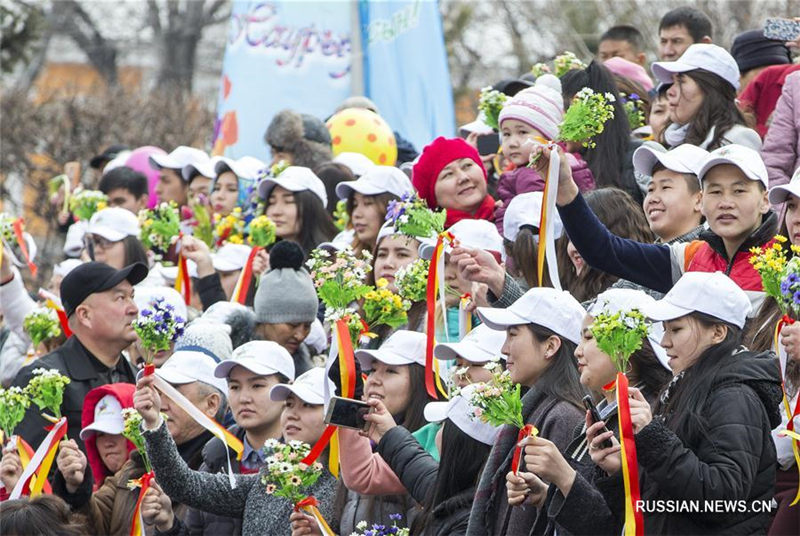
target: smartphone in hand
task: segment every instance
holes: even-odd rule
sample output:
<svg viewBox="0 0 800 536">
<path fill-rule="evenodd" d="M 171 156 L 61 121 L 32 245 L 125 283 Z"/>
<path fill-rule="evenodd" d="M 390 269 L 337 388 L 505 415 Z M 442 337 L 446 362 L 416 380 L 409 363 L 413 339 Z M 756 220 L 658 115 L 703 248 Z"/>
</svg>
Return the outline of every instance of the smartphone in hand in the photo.
<svg viewBox="0 0 800 536">
<path fill-rule="evenodd" d="M 586 395 L 582 400 L 585 407 L 590 413 L 593 423 L 595 423 L 602 420 L 596 407 L 590 395 Z M 603 449 L 610 448 L 613 444 L 609 438 L 600 444 L 600 448 Z M 610 431 L 604 426 L 600 433 L 603 433 Z"/>
<path fill-rule="evenodd" d="M 333 396 L 330 400 L 327 413 L 324 419 L 325 423 L 358 430 L 365 430 L 370 423 L 364 419 L 364 415 L 370 412 L 370 406 L 365 402 L 358 400 Z"/>
</svg>

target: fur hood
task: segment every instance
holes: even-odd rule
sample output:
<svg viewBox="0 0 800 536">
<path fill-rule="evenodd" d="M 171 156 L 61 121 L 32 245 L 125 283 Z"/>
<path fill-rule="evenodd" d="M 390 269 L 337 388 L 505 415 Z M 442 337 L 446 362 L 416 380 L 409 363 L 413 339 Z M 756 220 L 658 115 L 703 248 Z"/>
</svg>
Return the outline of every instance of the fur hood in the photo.
<svg viewBox="0 0 800 536">
<path fill-rule="evenodd" d="M 265 142 L 271 147 L 278 148 L 292 154 L 294 165 L 307 167 L 313 170 L 322 164 L 332 160 L 331 138 L 326 126 L 320 119 L 307 114 L 302 114 L 287 109 L 279 112 L 275 115 L 269 125 L 265 134 Z"/>
</svg>

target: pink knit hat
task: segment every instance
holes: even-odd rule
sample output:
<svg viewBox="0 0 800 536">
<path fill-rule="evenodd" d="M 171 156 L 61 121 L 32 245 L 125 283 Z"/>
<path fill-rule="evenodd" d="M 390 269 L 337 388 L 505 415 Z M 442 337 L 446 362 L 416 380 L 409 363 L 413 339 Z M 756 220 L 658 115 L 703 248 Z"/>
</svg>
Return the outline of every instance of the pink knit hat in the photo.
<svg viewBox="0 0 800 536">
<path fill-rule="evenodd" d="M 611 73 L 630 79 L 639 84 L 647 91 L 653 90 L 654 85 L 646 70 L 642 66 L 619 57 L 613 57 L 604 61 L 603 64 Z"/>
<path fill-rule="evenodd" d="M 561 92 L 561 84 L 558 78 L 550 74 L 546 74 L 539 77 L 533 87 L 522 90 L 504 104 L 498 118 L 498 125 L 507 119 L 513 119 L 521 121 L 535 128 L 549 139 L 555 139 L 558 134 L 559 126 L 563 119 L 563 98 Z"/>
<path fill-rule="evenodd" d="M 429 208 L 434 209 L 438 207 L 435 194 L 435 185 L 439 174 L 444 167 L 455 160 L 466 158 L 472 159 L 481 169 L 486 179 L 486 172 L 477 150 L 460 138 L 450 138 L 438 137 L 423 149 L 422 153 L 413 168 L 412 177 L 412 183 L 421 198 L 427 202 Z"/>
</svg>

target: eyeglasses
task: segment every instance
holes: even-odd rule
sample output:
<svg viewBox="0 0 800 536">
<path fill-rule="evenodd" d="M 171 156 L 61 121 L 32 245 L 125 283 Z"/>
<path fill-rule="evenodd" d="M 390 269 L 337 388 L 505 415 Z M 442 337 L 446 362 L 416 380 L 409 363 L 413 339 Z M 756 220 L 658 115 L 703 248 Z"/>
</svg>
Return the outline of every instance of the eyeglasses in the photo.
<svg viewBox="0 0 800 536">
<path fill-rule="evenodd" d="M 87 245 L 91 244 L 95 248 L 106 250 L 113 246 L 116 242 L 97 235 L 91 235 L 86 238 Z"/>
</svg>

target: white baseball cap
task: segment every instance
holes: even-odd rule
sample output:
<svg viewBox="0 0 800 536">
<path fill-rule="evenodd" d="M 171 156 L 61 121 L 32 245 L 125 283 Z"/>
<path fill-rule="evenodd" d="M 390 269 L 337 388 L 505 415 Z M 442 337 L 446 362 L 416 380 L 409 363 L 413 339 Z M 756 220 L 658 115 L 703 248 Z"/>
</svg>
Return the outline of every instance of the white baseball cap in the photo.
<svg viewBox="0 0 800 536">
<path fill-rule="evenodd" d="M 64 277 L 75 268 L 79 266 L 85 262 L 81 260 L 73 258 L 69 258 L 53 266 L 53 276 L 59 276 Z"/>
<path fill-rule="evenodd" d="M 110 241 L 115 242 L 122 240 L 127 236 L 133 236 L 138 237 L 140 233 L 140 226 L 137 216 L 130 211 L 126 209 L 118 207 L 108 207 L 96 212 L 90 219 L 86 233 L 98 235 Z"/>
<path fill-rule="evenodd" d="M 470 399 L 475 389 L 476 384 L 471 384 L 464 387 L 458 395 L 454 396 L 447 401 L 437 402 L 429 402 L 424 409 L 424 417 L 429 422 L 440 422 L 448 419 L 462 431 L 473 439 L 488 445 L 493 445 L 497 439 L 501 428 L 482 421 L 474 416 L 475 407 L 470 403 Z"/>
<path fill-rule="evenodd" d="M 541 209 L 543 197 L 543 192 L 538 191 L 516 195 L 507 206 L 504 216 L 503 223 L 503 234 L 505 239 L 513 242 L 517 237 L 521 228 L 526 225 L 539 229 L 541 221 Z M 557 210 L 552 213 L 555 237 L 561 236 L 563 228 L 561 220 Z"/>
<path fill-rule="evenodd" d="M 527 324 L 534 324 L 544 327 L 569 340 L 576 344 L 580 343 L 582 322 L 586 312 L 578 301 L 568 292 L 544 287 L 532 288 L 510 306 L 504 309 L 485 307 L 478 307 L 477 313 L 481 320 L 491 328 L 497 330 L 503 330 L 511 326 Z"/>
<path fill-rule="evenodd" d="M 487 251 L 500 253 L 501 257 L 504 257 L 504 250 L 503 239 L 494 224 L 486 220 L 478 219 L 464 219 L 451 226 L 448 230 L 460 243 L 462 246 L 475 249 L 482 249 Z M 429 239 L 423 239 L 423 243 L 419 246 L 419 254 L 423 259 L 430 260 L 435 249 L 436 241 Z M 444 250 L 448 253 L 452 250 L 452 246 L 447 246 Z"/>
<path fill-rule="evenodd" d="M 750 180 L 759 181 L 763 184 L 765 188 L 769 188 L 768 181 L 768 172 L 759 152 L 747 147 L 735 144 L 723 146 L 709 153 L 703 162 L 698 174 L 698 178 L 702 184 L 704 177 L 709 170 L 717 165 L 726 164 L 730 164 L 739 168 Z"/>
<path fill-rule="evenodd" d="M 476 119 L 469 123 L 463 125 L 459 127 L 459 131 L 464 131 L 468 133 L 476 133 L 479 135 L 486 135 L 494 133 L 494 129 L 486 124 L 486 117 L 484 112 L 480 111 Z"/>
<path fill-rule="evenodd" d="M 669 170 L 676 172 L 697 175 L 709 153 L 700 147 L 690 144 L 682 144 L 670 150 L 655 142 L 647 142 L 635 150 L 633 156 L 633 163 L 636 172 L 646 176 L 652 176 L 654 166 L 659 163 Z"/>
<path fill-rule="evenodd" d="M 267 167 L 265 163 L 258 159 L 250 156 L 244 156 L 237 160 L 230 159 L 225 157 L 218 159 L 214 167 L 214 176 L 217 177 L 221 174 L 227 171 L 233 172 L 238 178 L 242 178 L 254 180 L 258 177 L 260 172 Z"/>
<path fill-rule="evenodd" d="M 211 255 L 214 269 L 218 271 L 226 272 L 243 269 L 246 264 L 252 249 L 251 247 L 243 244 L 226 243 L 219 248 L 217 252 Z"/>
<path fill-rule="evenodd" d="M 209 160 L 208 155 L 202 150 L 186 146 L 178 146 L 171 152 L 167 154 L 154 154 L 149 157 L 149 164 L 155 169 L 169 168 L 182 171 L 184 167 L 191 164 L 204 162 Z"/>
<path fill-rule="evenodd" d="M 227 396 L 227 384 L 225 380 L 215 376 L 214 372 L 217 365 L 216 361 L 205 353 L 193 350 L 178 350 L 173 353 L 161 367 L 156 369 L 155 373 L 164 380 L 173 385 L 181 385 L 196 382 L 201 382 L 216 388 Z"/>
<path fill-rule="evenodd" d="M 497 357 L 506 358 L 500 351 L 506 339 L 505 331 L 494 330 L 485 324 L 480 324 L 467 334 L 460 342 L 450 343 L 437 343 L 434 348 L 434 356 L 441 360 L 454 360 L 459 357 L 474 363 L 485 363 Z"/>
<path fill-rule="evenodd" d="M 167 282 L 174 285 L 178 272 L 178 266 L 164 266 L 158 263 L 158 271 Z M 195 262 L 191 260 L 187 260 L 187 270 L 191 278 L 198 278 L 197 270 L 197 266 Z"/>
<path fill-rule="evenodd" d="M 84 220 L 80 220 L 70 225 L 67 231 L 65 242 L 63 247 L 63 251 L 66 256 L 73 257 L 79 256 L 84 247 L 84 238 L 90 223 Z"/>
<path fill-rule="evenodd" d="M 279 384 L 272 387 L 270 393 L 271 400 L 276 401 L 285 401 L 291 393 L 307 403 L 315 405 L 323 405 L 325 402 L 325 384 L 327 381 L 329 388 L 329 392 L 335 392 L 335 385 L 328 377 L 324 367 L 314 367 L 296 378 L 292 384 Z"/>
<path fill-rule="evenodd" d="M 136 287 L 134 295 L 134 302 L 139 310 L 152 307 L 152 306 L 158 298 L 163 298 L 165 302 L 173 307 L 175 314 L 179 315 L 186 323 L 188 320 L 188 311 L 183 297 L 178 291 L 171 287 L 165 286 L 145 286 L 141 285 Z"/>
<path fill-rule="evenodd" d="M 85 441 L 97 432 L 113 435 L 117 435 L 121 434 L 124 428 L 124 419 L 122 415 L 122 407 L 120 401 L 114 396 L 109 394 L 102 397 L 97 403 L 94 409 L 94 418 L 93 422 L 81 430 L 79 436 L 81 440 Z"/>
<path fill-rule="evenodd" d="M 376 166 L 374 162 L 364 155 L 360 153 L 352 152 L 342 152 L 336 156 L 333 160 L 334 163 L 342 164 L 351 170 L 351 171 L 356 177 L 360 177 Z"/>
<path fill-rule="evenodd" d="M 741 288 L 722 272 L 686 272 L 663 298 L 646 307 L 643 313 L 653 320 L 658 321 L 664 321 L 671 320 L 685 316 L 694 312 L 700 312 L 743 328 L 747 317 L 751 310 L 751 304 L 747 295 Z"/>
<path fill-rule="evenodd" d="M 215 177 L 215 166 L 221 157 L 210 157 L 204 153 L 205 159 L 203 160 L 197 160 L 184 166 L 181 170 L 181 174 L 183 179 L 188 182 L 194 177 L 198 175 L 212 179 Z"/>
<path fill-rule="evenodd" d="M 126 165 L 128 159 L 132 152 L 133 151 L 127 150 L 121 151 L 103 167 L 102 176 L 105 176 L 108 172 L 112 170 Z"/>
<path fill-rule="evenodd" d="M 800 167 L 795 171 L 789 183 L 787 184 L 775 186 L 769 190 L 769 201 L 773 204 L 779 204 L 785 202 L 788 198 L 790 194 L 800 198 Z"/>
<path fill-rule="evenodd" d="M 322 201 L 322 204 L 327 206 L 327 195 L 325 186 L 321 179 L 314 174 L 312 170 L 306 167 L 296 166 L 289 166 L 277 177 L 268 177 L 261 181 L 258 186 L 258 190 L 259 196 L 263 199 L 268 199 L 271 192 L 275 186 L 279 186 L 285 189 L 293 192 L 310 191 Z"/>
<path fill-rule="evenodd" d="M 595 317 L 602 313 L 613 315 L 618 312 L 636 309 L 644 314 L 645 309 L 655 303 L 655 299 L 641 290 L 617 288 L 610 288 L 597 296 L 596 300 L 589 306 L 587 314 Z M 659 344 L 664 334 L 663 324 L 659 322 L 652 322 L 649 327 L 647 337 L 660 363 L 670 371 L 669 359 L 664 348 Z"/>
<path fill-rule="evenodd" d="M 308 346 L 319 354 L 323 353 L 329 346 L 328 339 L 324 327 L 318 318 L 315 318 L 311 325 L 309 334 L 303 342 Z"/>
<path fill-rule="evenodd" d="M 659 82 L 668 84 L 672 82 L 672 75 L 674 74 L 692 71 L 699 68 L 717 75 L 729 83 L 738 91 L 739 87 L 740 72 L 736 61 L 728 51 L 718 45 L 701 43 L 689 46 L 677 61 L 653 62 L 651 69 L 655 77 Z"/>
<path fill-rule="evenodd" d="M 400 198 L 407 194 L 412 194 L 414 189 L 407 175 L 397 168 L 392 166 L 381 166 L 375 165 L 356 180 L 341 182 L 336 186 L 336 193 L 339 199 L 344 200 L 355 192 L 365 195 L 376 195 L 386 193 L 392 194 Z"/>
<path fill-rule="evenodd" d="M 252 341 L 242 345 L 235 349 L 230 359 L 224 360 L 217 365 L 214 372 L 215 376 L 219 378 L 227 378 L 232 368 L 236 366 L 241 366 L 258 375 L 267 376 L 280 373 L 290 381 L 295 380 L 295 369 L 294 360 L 287 350 L 275 342 L 271 341 Z"/>
<path fill-rule="evenodd" d="M 407 365 L 415 363 L 424 366 L 426 355 L 426 336 L 422 333 L 406 330 L 397 330 L 387 338 L 378 350 L 356 350 L 355 355 L 363 370 L 370 370 L 374 361 L 379 361 L 385 364 L 394 366 Z"/>
</svg>

